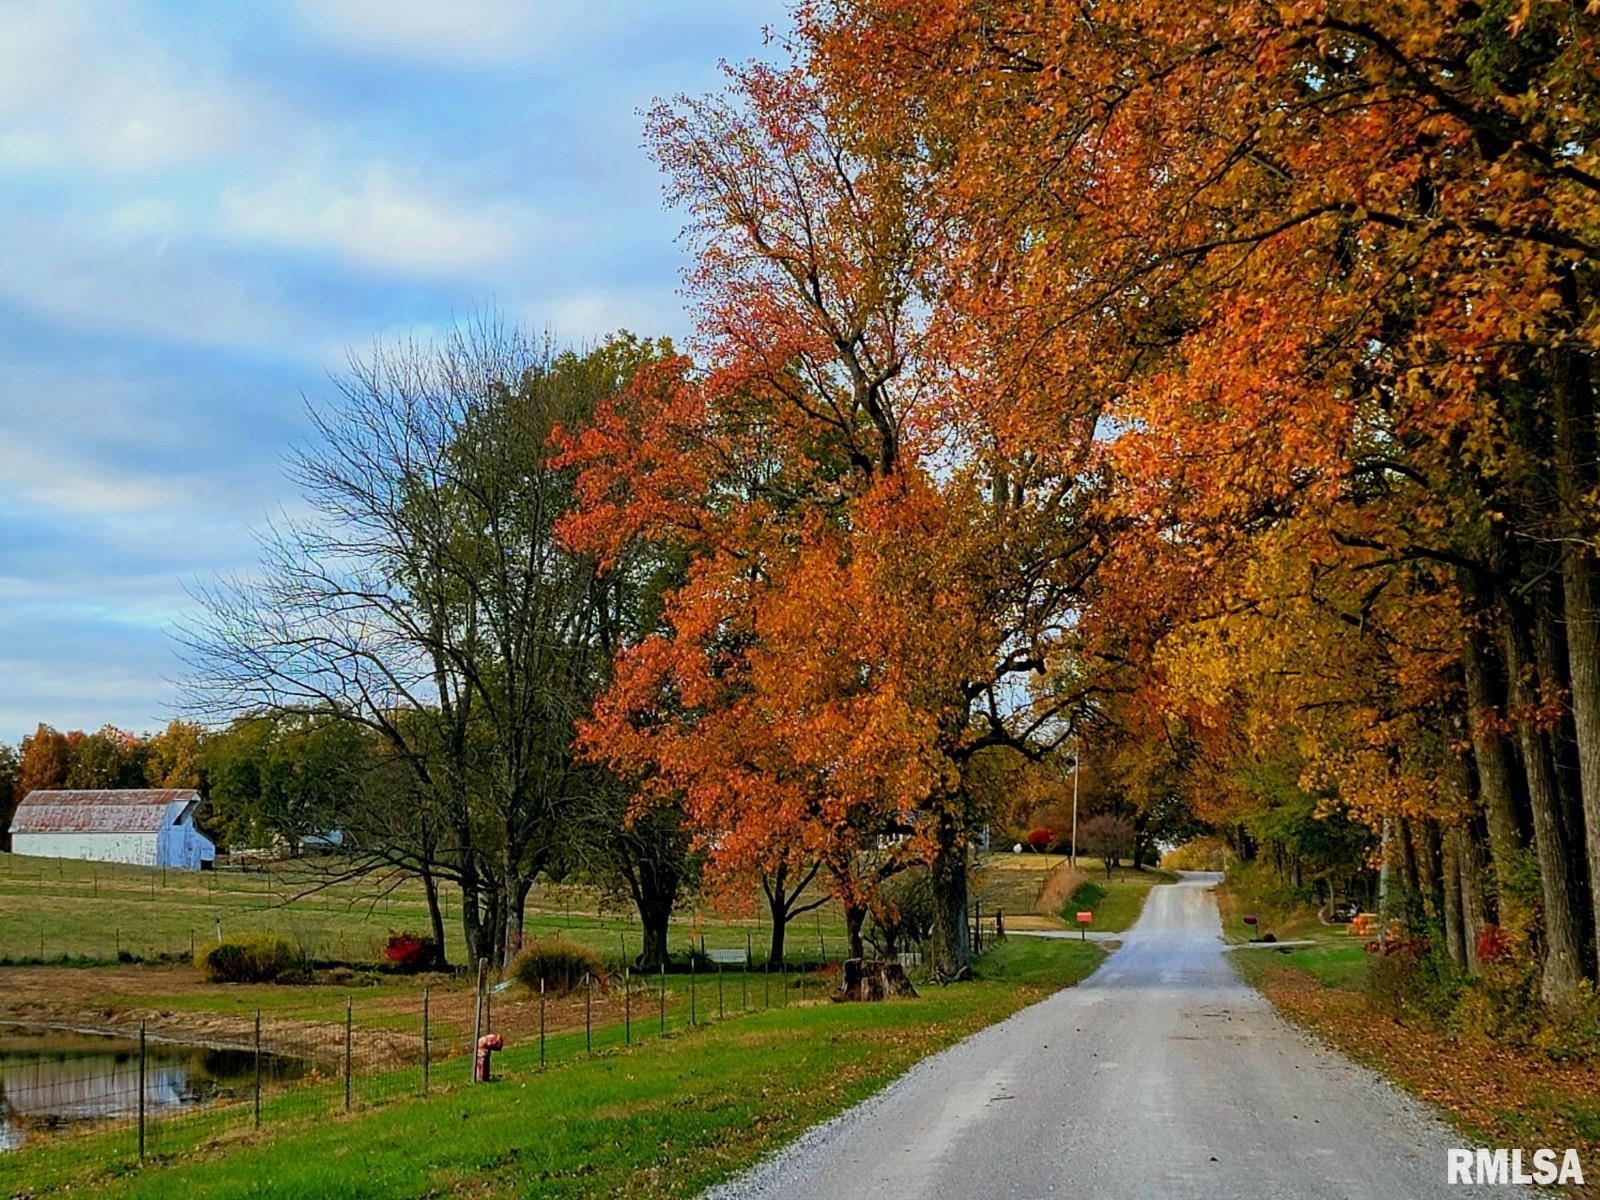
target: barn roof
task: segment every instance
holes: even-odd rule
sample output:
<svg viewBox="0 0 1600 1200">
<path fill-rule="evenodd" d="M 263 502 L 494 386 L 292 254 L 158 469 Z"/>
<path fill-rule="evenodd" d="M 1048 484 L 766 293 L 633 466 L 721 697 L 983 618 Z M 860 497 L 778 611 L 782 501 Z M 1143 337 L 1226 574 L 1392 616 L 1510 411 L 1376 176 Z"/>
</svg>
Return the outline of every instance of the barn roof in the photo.
<svg viewBox="0 0 1600 1200">
<path fill-rule="evenodd" d="M 156 833 L 164 827 L 169 804 L 199 800 L 199 793 L 191 789 L 127 789 L 123 790 L 36 790 L 29 793 L 15 811 L 10 833 Z"/>
</svg>

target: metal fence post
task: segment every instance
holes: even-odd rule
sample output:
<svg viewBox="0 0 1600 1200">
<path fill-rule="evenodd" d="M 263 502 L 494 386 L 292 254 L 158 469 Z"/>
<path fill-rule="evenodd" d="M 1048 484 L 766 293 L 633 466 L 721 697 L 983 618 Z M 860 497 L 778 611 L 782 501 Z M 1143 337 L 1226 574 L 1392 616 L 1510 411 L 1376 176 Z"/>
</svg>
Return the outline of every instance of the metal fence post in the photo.
<svg viewBox="0 0 1600 1200">
<path fill-rule="evenodd" d="M 584 981 L 585 991 L 585 1023 L 586 1053 L 592 1053 L 592 978 L 589 972 L 586 972 Z"/>
<path fill-rule="evenodd" d="M 666 965 L 664 959 L 660 967 L 660 990 L 659 994 L 660 1016 L 660 1031 L 664 1034 L 666 1030 Z"/>
<path fill-rule="evenodd" d="M 353 997 L 347 996 L 347 1006 L 345 1040 L 344 1081 L 344 1106 L 347 1111 L 351 1108 L 351 1098 L 353 1055 Z"/>
<path fill-rule="evenodd" d="M 724 1007 L 724 993 L 723 966 L 720 960 L 717 965 L 718 1012 L 718 1020 L 724 1019 L 725 1014 Z"/>
<path fill-rule="evenodd" d="M 138 1157 L 142 1161 L 145 1155 L 146 1139 L 146 1083 L 147 1063 L 146 1040 L 146 1022 L 141 1019 L 139 1038 L 138 1105 Z"/>
<path fill-rule="evenodd" d="M 540 1056 L 540 1068 L 544 1068 L 546 1064 L 546 985 L 545 978 L 541 975 L 540 982 L 539 1022 Z"/>
<path fill-rule="evenodd" d="M 629 968 L 625 964 L 623 977 L 624 987 L 625 1011 L 625 1045 L 631 1045 L 631 999 L 630 976 Z"/>
<path fill-rule="evenodd" d="M 430 1058 L 430 988 L 425 987 L 423 999 L 422 1038 L 422 1094 L 426 1095 L 429 1088 L 431 1063 Z"/>
<path fill-rule="evenodd" d="M 690 997 L 691 1003 L 689 1024 L 693 1028 L 697 1023 L 696 992 L 697 966 L 696 959 L 691 946 L 690 961 Z"/>
<path fill-rule="evenodd" d="M 486 959 L 479 957 L 478 962 L 477 983 L 475 988 L 472 1042 L 469 1048 L 469 1059 L 470 1081 L 477 1083 L 476 1057 L 478 1052 L 478 1043 L 482 1034 L 483 1000 L 484 977 L 486 968 Z"/>
<path fill-rule="evenodd" d="M 255 1016 L 254 1041 L 254 1127 L 259 1130 L 261 1123 L 261 1093 L 262 1071 L 261 1040 L 261 1011 L 258 1007 Z"/>
</svg>

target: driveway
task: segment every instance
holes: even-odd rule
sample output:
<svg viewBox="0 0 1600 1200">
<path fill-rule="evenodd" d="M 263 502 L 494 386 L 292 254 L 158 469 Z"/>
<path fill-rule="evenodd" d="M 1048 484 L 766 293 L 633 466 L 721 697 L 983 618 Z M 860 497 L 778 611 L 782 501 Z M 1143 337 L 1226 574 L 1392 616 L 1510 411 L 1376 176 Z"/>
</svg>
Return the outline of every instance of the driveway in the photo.
<svg viewBox="0 0 1600 1200">
<path fill-rule="evenodd" d="M 1133 1200 L 1143 1197 L 1405 1199 L 1462 1196 L 1461 1188 L 1446 1186 L 1446 1148 L 1465 1144 L 1418 1103 L 1286 1023 L 1259 994 L 1239 981 L 1225 957 L 1213 890 L 1221 876 L 1190 872 L 1178 883 L 1153 888 L 1140 919 L 1094 976 L 921 1063 L 883 1093 L 810 1133 L 751 1172 L 712 1194 L 725 1200 L 974 1200 L 991 1197 Z M 1509 1188 L 1472 1188 L 1471 1195 L 1520 1194 Z"/>
</svg>

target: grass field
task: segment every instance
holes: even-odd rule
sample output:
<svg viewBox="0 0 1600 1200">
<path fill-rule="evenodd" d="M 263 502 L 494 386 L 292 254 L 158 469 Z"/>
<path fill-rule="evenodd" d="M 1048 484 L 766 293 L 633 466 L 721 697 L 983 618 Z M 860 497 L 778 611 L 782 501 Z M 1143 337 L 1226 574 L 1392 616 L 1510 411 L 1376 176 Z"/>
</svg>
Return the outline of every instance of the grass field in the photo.
<svg viewBox="0 0 1600 1200">
<path fill-rule="evenodd" d="M 314 959 L 379 963 L 384 939 L 391 930 L 427 931 L 427 914 L 422 889 L 415 880 L 371 878 L 312 890 L 317 881 L 306 863 L 280 862 L 268 869 L 185 872 L 0 854 L 0 963 L 76 960 L 103 964 L 123 958 L 188 958 L 197 944 L 222 932 L 282 932 L 296 939 Z M 537 886 L 528 898 L 527 935 L 562 934 L 618 962 L 638 951 L 642 934 L 630 904 L 612 902 L 583 887 Z M 668 938 L 675 954 L 704 937 L 707 947 L 738 948 L 750 944 L 759 962 L 770 932 L 759 904 L 736 913 L 697 909 L 691 900 L 675 917 Z M 789 926 L 788 951 L 796 957 L 840 957 L 845 934 L 839 906 L 831 903 Z M 459 894 L 445 895 L 447 950 L 460 962 Z"/>
<path fill-rule="evenodd" d="M 1125 932 L 1138 919 L 1151 888 L 1159 884 L 1174 882 L 1178 875 L 1155 869 L 1136 870 L 1123 867 L 1114 868 L 1108 877 L 1102 864 L 1079 856 L 1079 868 L 1085 880 L 1067 901 L 1060 914 L 1066 922 L 1074 923 L 1076 911 L 1087 909 L 1093 913 L 1092 930 L 1107 932 Z"/>
<path fill-rule="evenodd" d="M 552 1055 L 563 1063 L 541 1071 L 534 1046 L 518 1043 L 498 1061 L 499 1082 L 427 1098 L 400 1099 L 415 1083 L 401 1071 L 389 1103 L 330 1119 L 328 1098 L 303 1090 L 274 1098 L 261 1135 L 186 1121 L 181 1138 L 163 1139 L 159 1164 L 131 1162 L 125 1136 L 119 1158 L 91 1165 L 66 1144 L 0 1158 L 0 1195 L 26 1194 L 67 1183 L 110 1197 L 397 1197 L 448 1192 L 481 1196 L 682 1196 L 696 1193 L 887 1083 L 915 1061 L 1090 973 L 1101 957 L 1095 946 L 1017 938 L 982 956 L 978 981 L 946 988 L 925 987 L 920 998 L 869 1005 L 794 1004 L 670 1034 L 624 1050 L 612 1025 L 594 1057 L 583 1056 L 571 1033 Z"/>
</svg>

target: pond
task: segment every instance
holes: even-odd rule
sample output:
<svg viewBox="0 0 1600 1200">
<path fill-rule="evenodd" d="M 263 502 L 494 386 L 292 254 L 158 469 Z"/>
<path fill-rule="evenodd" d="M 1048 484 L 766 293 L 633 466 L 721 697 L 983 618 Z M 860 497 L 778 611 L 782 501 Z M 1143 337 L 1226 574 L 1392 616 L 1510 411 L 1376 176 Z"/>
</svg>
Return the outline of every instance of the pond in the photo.
<svg viewBox="0 0 1600 1200">
<path fill-rule="evenodd" d="M 82 1123 L 136 1118 L 139 1107 L 139 1047 L 136 1039 L 0 1023 L 0 1152 L 16 1149 L 32 1134 L 62 1132 Z M 144 1096 L 147 1117 L 151 1119 L 222 1100 L 249 1098 L 256 1082 L 256 1059 L 253 1052 L 147 1039 Z M 298 1059 L 262 1054 L 260 1071 L 263 1084 L 296 1079 L 308 1070 L 308 1064 Z"/>
</svg>

